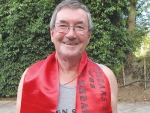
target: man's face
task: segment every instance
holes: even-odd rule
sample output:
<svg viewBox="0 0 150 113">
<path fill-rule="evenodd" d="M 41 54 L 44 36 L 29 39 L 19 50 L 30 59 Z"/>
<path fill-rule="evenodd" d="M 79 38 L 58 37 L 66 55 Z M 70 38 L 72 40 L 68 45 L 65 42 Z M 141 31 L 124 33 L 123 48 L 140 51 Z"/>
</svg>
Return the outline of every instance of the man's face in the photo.
<svg viewBox="0 0 150 113">
<path fill-rule="evenodd" d="M 81 57 L 82 53 L 86 50 L 85 49 L 89 42 L 91 34 L 91 31 L 88 31 L 88 20 L 87 15 L 85 11 L 81 9 L 77 9 L 63 8 L 57 14 L 55 24 L 55 28 L 50 30 L 51 34 L 51 39 L 55 46 L 56 51 L 57 55 L 62 56 L 60 57 L 70 58 L 77 57 Z M 69 30 L 65 32 L 63 30 L 67 28 L 68 28 L 67 26 L 75 26 L 73 27 L 69 27 L 69 28 Z"/>
</svg>

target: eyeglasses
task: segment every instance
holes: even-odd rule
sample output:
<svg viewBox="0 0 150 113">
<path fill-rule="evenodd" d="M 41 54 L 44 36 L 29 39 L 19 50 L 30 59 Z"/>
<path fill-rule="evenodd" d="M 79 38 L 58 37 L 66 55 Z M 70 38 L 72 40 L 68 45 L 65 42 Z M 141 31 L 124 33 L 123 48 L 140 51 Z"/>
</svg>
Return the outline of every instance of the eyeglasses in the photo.
<svg viewBox="0 0 150 113">
<path fill-rule="evenodd" d="M 71 26 L 72 28 L 73 26 L 73 30 L 74 30 L 76 34 L 85 34 L 85 32 L 89 30 L 88 29 L 86 26 L 82 25 L 78 24 L 80 25 L 70 26 L 69 25 L 62 23 L 56 23 L 55 26 L 56 31 L 60 33 L 65 33 L 66 35 L 69 31 Z"/>
</svg>

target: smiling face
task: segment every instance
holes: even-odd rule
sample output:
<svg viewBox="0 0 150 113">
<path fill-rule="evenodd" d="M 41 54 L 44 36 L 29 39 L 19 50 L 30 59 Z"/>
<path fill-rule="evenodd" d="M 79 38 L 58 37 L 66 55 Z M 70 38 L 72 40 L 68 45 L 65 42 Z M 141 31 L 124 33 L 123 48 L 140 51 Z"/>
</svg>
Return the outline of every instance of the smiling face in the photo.
<svg viewBox="0 0 150 113">
<path fill-rule="evenodd" d="M 55 27 L 54 29 L 50 29 L 51 35 L 51 39 L 55 46 L 56 52 L 56 54 L 62 57 L 67 58 L 80 58 L 82 54 L 85 50 L 85 49 L 89 42 L 91 34 L 91 31 L 88 31 L 88 20 L 86 12 L 82 9 L 62 8 L 57 14 L 55 23 Z M 58 32 L 60 31 L 59 27 L 61 26 L 62 28 L 65 24 L 65 26 L 70 26 L 68 32 L 64 33 L 62 32 Z M 79 29 L 77 28 L 81 28 L 80 27 L 84 27 L 86 29 L 81 32 L 77 30 Z M 75 27 L 72 27 L 73 26 Z"/>
</svg>

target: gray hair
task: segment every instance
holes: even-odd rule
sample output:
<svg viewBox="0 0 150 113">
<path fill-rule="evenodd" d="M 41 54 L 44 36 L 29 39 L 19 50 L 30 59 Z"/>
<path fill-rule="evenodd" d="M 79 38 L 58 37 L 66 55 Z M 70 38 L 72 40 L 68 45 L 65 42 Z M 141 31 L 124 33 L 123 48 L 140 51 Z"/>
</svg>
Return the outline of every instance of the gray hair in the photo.
<svg viewBox="0 0 150 113">
<path fill-rule="evenodd" d="M 90 11 L 89 10 L 87 6 L 77 0 L 66 0 L 62 1 L 60 4 L 59 3 L 55 9 L 51 18 L 50 24 L 50 28 L 54 29 L 55 25 L 56 18 L 57 14 L 61 9 L 66 8 L 76 8 L 76 9 L 80 8 L 84 10 L 87 14 L 88 20 L 88 29 L 89 31 L 93 29 L 93 24 Z"/>
</svg>

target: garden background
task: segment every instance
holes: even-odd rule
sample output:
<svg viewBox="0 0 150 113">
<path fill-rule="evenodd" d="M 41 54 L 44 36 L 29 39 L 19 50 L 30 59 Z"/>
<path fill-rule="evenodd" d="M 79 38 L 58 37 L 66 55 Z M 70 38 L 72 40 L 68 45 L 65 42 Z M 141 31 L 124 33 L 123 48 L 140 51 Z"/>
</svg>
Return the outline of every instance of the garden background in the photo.
<svg viewBox="0 0 150 113">
<path fill-rule="evenodd" d="M 140 83 L 143 87 L 149 88 L 150 68 L 150 37 L 149 33 L 150 29 L 150 11 L 150 4 L 149 0 L 106 0 L 80 0 L 88 6 L 92 15 L 93 22 L 94 24 L 94 28 L 90 43 L 87 48 L 88 56 L 96 62 L 107 65 L 109 67 L 113 70 L 116 76 L 118 83 L 119 87 L 124 86 L 131 83 Z M 57 4 L 63 0 L 0 0 L 0 97 L 12 97 L 16 96 L 19 81 L 24 70 L 33 63 L 45 58 L 51 53 L 55 50 L 53 45 L 50 39 L 49 24 L 53 11 Z"/>
</svg>

